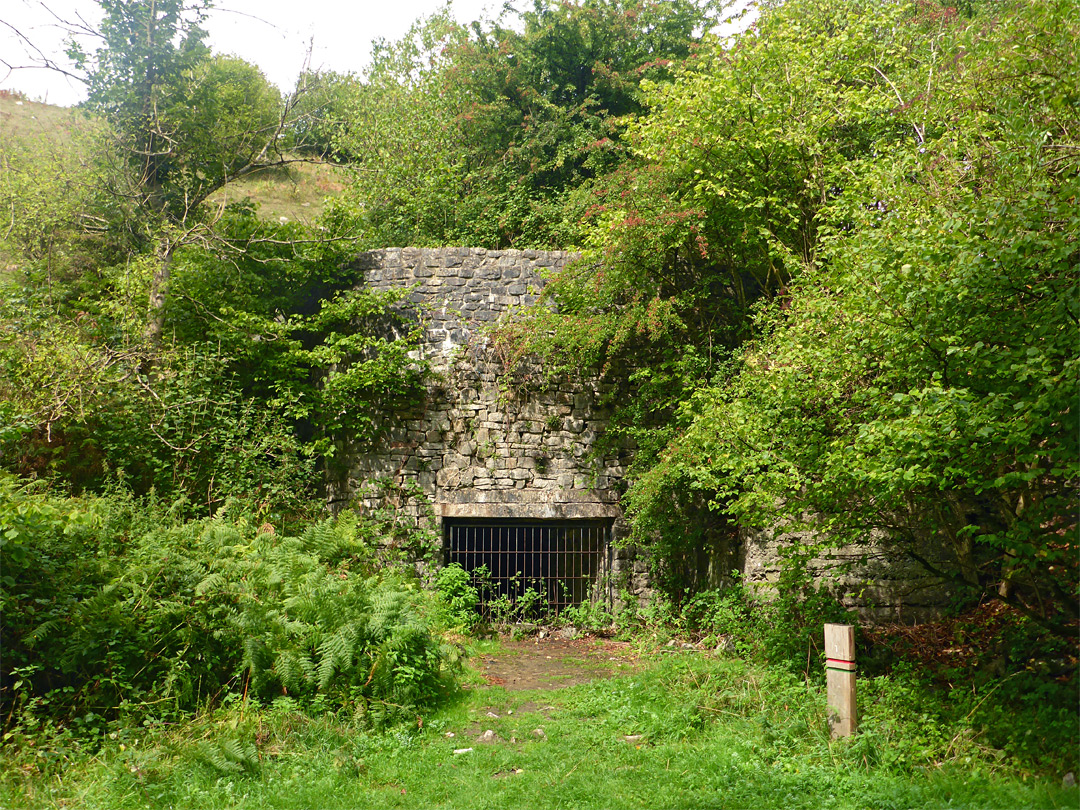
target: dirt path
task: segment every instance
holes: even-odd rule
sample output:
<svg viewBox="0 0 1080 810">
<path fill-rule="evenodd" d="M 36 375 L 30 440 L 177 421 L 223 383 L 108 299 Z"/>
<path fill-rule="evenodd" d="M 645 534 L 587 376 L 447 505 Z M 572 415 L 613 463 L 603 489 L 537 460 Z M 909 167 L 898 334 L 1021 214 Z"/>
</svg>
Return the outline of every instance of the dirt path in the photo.
<svg viewBox="0 0 1080 810">
<path fill-rule="evenodd" d="M 503 648 L 499 653 L 482 656 L 477 663 L 489 684 L 502 686 L 509 691 L 563 688 L 614 675 L 627 670 L 635 663 L 630 643 L 587 637 L 577 639 L 539 638 L 520 641 L 503 640 Z"/>
</svg>

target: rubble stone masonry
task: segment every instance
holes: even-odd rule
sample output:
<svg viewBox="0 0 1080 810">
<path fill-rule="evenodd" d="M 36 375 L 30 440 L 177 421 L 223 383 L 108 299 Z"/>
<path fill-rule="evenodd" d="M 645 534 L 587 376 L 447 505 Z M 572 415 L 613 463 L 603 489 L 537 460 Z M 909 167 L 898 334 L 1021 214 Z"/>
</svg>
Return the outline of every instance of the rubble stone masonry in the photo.
<svg viewBox="0 0 1080 810">
<path fill-rule="evenodd" d="M 398 248 L 368 252 L 357 258 L 356 270 L 370 290 L 415 287 L 408 297 L 409 309 L 425 326 L 420 353 L 433 369 L 425 401 L 416 412 L 401 415 L 380 446 L 372 450 L 342 449 L 347 462 L 344 474 L 330 483 L 331 504 L 356 503 L 370 509 L 385 506 L 389 498 L 397 509 L 418 520 L 430 513 L 438 525 L 446 518 L 488 518 L 582 520 L 607 519 L 613 522 L 613 540 L 625 532 L 618 487 L 633 449 L 625 446 L 600 453 L 597 440 L 607 428 L 611 408 L 602 403 L 609 390 L 588 370 L 552 381 L 539 365 L 509 374 L 490 347 L 484 328 L 535 302 L 549 272 L 560 270 L 577 255 L 562 251 Z M 609 592 L 629 592 L 640 600 L 650 594 L 644 571 L 636 571 L 632 552 L 616 552 L 607 576 L 614 583 Z"/>
<path fill-rule="evenodd" d="M 609 390 L 591 370 L 552 379 L 538 364 L 508 373 L 492 349 L 485 330 L 492 324 L 535 302 L 548 274 L 563 269 L 577 254 L 560 251 L 396 248 L 367 252 L 357 258 L 355 268 L 365 287 L 377 290 L 411 287 L 403 313 L 422 322 L 425 332 L 419 351 L 432 370 L 425 400 L 413 413 L 400 414 L 378 448 L 340 448 L 346 466 L 330 484 L 331 505 L 355 504 L 370 509 L 390 505 L 410 520 L 432 519 L 438 529 L 446 518 L 611 520 L 615 544 L 627 532 L 620 505 L 621 483 L 634 448 L 598 442 L 610 420 Z M 871 537 L 868 547 L 832 550 L 811 567 L 823 576 L 836 564 L 853 563 L 838 582 L 847 602 L 870 619 L 912 621 L 931 617 L 946 597 L 939 583 Z M 777 530 L 740 532 L 737 567 L 746 583 L 768 588 L 779 578 L 782 545 L 810 540 Z M 651 595 L 644 561 L 631 549 L 615 549 L 604 590 L 646 601 Z"/>
</svg>

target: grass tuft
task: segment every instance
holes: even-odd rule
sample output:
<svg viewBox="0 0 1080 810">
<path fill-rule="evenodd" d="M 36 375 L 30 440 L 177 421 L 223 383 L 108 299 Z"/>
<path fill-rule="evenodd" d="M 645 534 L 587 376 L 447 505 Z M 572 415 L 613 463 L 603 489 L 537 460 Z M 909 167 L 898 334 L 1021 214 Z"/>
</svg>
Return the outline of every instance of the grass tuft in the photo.
<svg viewBox="0 0 1080 810">
<path fill-rule="evenodd" d="M 1040 808 L 1077 806 L 1078 790 L 1062 788 L 1060 774 L 1036 776 L 981 745 L 977 736 L 944 728 L 931 734 L 919 718 L 897 711 L 904 694 L 881 682 L 869 684 L 861 698 L 865 730 L 850 740 L 830 741 L 824 719 L 822 688 L 782 669 L 692 652 L 645 657 L 633 673 L 560 690 L 510 692 L 500 688 L 469 688 L 431 714 L 380 732 L 346 708 L 312 716 L 287 698 L 261 709 L 238 704 L 177 726 L 121 730 L 94 755 L 78 750 L 62 751 L 63 768 L 42 768 L 37 765 L 44 748 L 14 750 L 0 782 L 0 803 L 5 807 L 184 808 L 429 808 L 571 807 L 580 808 L 895 808 L 920 806 Z M 494 731 L 495 742 L 480 742 L 481 732 Z"/>
</svg>

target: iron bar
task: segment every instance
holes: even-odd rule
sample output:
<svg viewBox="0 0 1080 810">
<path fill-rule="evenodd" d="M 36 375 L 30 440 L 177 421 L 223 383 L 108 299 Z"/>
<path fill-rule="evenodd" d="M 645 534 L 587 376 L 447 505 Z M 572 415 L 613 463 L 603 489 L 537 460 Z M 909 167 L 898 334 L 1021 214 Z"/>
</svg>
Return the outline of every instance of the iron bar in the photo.
<svg viewBox="0 0 1080 810">
<path fill-rule="evenodd" d="M 492 602 L 499 599 L 501 605 L 518 605 L 523 598 L 532 604 L 534 613 L 557 614 L 567 607 L 575 606 L 588 599 L 611 595 L 610 587 L 603 588 L 604 575 L 611 573 L 610 521 L 539 521 L 472 519 L 446 519 L 444 523 L 445 560 L 447 564 L 457 563 L 472 574 L 480 596 L 481 612 L 489 616 Z"/>
</svg>

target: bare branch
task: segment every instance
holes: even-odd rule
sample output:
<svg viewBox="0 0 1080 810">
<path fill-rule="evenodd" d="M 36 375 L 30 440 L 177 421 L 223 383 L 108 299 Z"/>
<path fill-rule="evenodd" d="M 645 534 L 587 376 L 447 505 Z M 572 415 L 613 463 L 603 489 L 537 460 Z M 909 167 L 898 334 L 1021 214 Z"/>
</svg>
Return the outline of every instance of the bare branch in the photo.
<svg viewBox="0 0 1080 810">
<path fill-rule="evenodd" d="M 24 65 L 13 64 L 5 59 L 0 57 L 0 63 L 8 70 L 5 79 L 17 70 L 38 69 L 50 70 L 85 84 L 88 82 L 86 77 L 72 72 L 66 69 L 44 53 L 27 35 L 10 23 L 0 20 L 0 24 L 12 32 L 32 53 L 32 58 L 38 59 L 35 63 Z"/>
<path fill-rule="evenodd" d="M 895 84 L 874 64 L 869 65 L 883 80 L 889 84 L 897 98 L 901 107 L 905 108 L 907 105 Z M 920 145 L 924 144 L 924 135 L 917 124 L 913 123 L 912 127 Z"/>
</svg>

